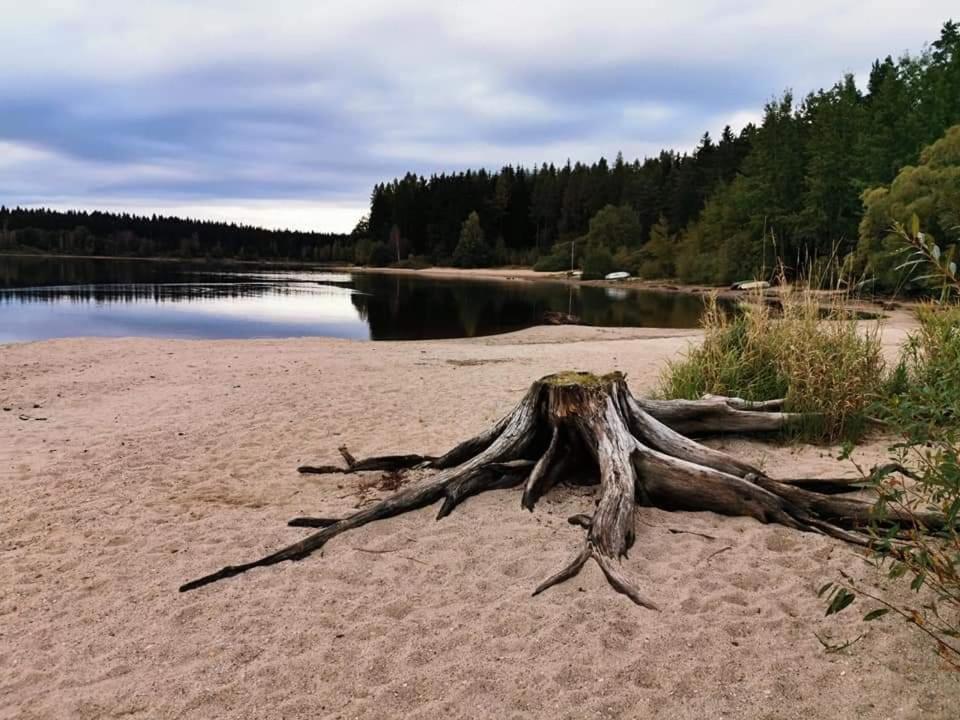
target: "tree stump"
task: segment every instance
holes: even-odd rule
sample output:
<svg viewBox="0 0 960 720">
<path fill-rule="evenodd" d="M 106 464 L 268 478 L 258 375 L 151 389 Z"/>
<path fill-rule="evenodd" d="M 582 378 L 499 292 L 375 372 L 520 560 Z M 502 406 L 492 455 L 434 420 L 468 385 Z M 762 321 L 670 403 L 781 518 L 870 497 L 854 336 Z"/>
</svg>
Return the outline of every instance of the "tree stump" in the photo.
<svg viewBox="0 0 960 720">
<path fill-rule="evenodd" d="M 621 372 L 598 376 L 583 372 L 563 372 L 536 380 L 516 408 L 489 429 L 453 448 L 443 456 L 395 455 L 356 460 L 341 448 L 347 466 L 300 467 L 300 472 L 328 473 L 429 468 L 438 471 L 412 483 L 390 497 L 342 518 L 294 518 L 290 526 L 322 528 L 305 539 L 253 562 L 231 566 L 182 585 L 179 591 L 188 591 L 256 568 L 305 558 L 345 531 L 440 501 L 438 521 L 471 495 L 490 490 L 522 486 L 521 505 L 532 512 L 539 498 L 561 481 L 600 485 L 600 497 L 592 514 L 574 515 L 568 521 L 585 529 L 585 538 L 566 565 L 534 589 L 534 595 L 576 575 L 587 561 L 595 560 L 612 587 L 643 607 L 656 607 L 623 572 L 620 563 L 635 542 L 634 524 L 638 507 L 654 506 L 670 510 L 710 511 L 780 524 L 800 531 L 817 532 L 860 545 L 869 545 L 872 538 L 861 530 L 869 522 L 872 503 L 841 495 L 864 488 L 848 478 L 775 480 L 745 461 L 691 440 L 689 434 L 773 432 L 782 429 L 800 417 L 782 411 L 783 401 L 750 402 L 735 398 L 707 396 L 697 401 L 663 401 L 634 398 Z M 911 518 L 892 512 L 890 522 L 910 523 Z M 938 518 L 923 516 L 922 521 L 934 527 Z"/>
</svg>

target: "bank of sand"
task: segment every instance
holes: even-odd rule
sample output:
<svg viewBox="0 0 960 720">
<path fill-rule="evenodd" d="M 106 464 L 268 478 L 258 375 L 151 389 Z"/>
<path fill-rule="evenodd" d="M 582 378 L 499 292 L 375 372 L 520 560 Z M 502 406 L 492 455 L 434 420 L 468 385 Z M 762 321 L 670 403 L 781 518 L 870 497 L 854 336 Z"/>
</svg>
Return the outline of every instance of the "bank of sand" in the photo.
<svg viewBox="0 0 960 720">
<path fill-rule="evenodd" d="M 844 570 L 866 580 L 875 576 L 852 549 L 831 539 L 715 514 L 639 510 L 637 542 L 624 568 L 664 610 L 641 610 L 613 591 L 591 563 L 579 577 L 532 599 L 530 590 L 567 560 L 583 531 L 566 524 L 567 516 L 591 509 L 593 493 L 561 487 L 542 500 L 533 514 L 521 510 L 518 491 L 498 491 L 473 498 L 440 523 L 429 508 L 365 527 L 332 540 L 321 556 L 256 571 L 188 594 L 177 593 L 178 584 L 232 562 L 250 560 L 307 534 L 284 523 L 297 514 L 342 515 L 356 505 L 362 477 L 299 476 L 298 464 L 338 462 L 336 447 L 345 442 L 356 455 L 412 450 L 436 454 L 490 424 L 513 405 L 533 379 L 558 369 L 624 370 L 635 393 L 650 390 L 663 363 L 696 337 L 696 332 L 558 327 L 479 339 L 404 343 L 362 343 L 325 339 L 251 341 L 65 340 L 0 347 L 0 417 L 0 716 L 7 718 L 585 718 L 955 718 L 960 695 L 956 676 L 943 671 L 921 636 L 897 622 L 865 626 L 856 619 L 874 605 L 858 601 L 858 611 L 825 620 L 815 589 Z M 718 443 L 782 476 L 836 474 L 834 450 L 729 440 Z M 826 654 L 813 634 L 846 641 L 869 629 L 867 635 L 847 653 Z M 863 450 L 865 463 L 881 456 L 882 442 Z M 715 537 L 672 533 L 684 528 Z M 902 326 L 886 336 L 892 348 Z"/>
</svg>

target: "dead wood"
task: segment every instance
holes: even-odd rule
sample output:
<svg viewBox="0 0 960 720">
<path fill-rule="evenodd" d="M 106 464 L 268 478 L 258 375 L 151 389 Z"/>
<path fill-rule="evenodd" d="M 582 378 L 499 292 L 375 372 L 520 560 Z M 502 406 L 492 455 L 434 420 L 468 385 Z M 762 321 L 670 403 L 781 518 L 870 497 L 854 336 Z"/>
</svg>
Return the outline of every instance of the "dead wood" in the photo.
<svg viewBox="0 0 960 720">
<path fill-rule="evenodd" d="M 873 503 L 848 494 L 863 489 L 863 482 L 855 479 L 774 479 L 744 460 L 696 442 L 687 435 L 718 432 L 765 433 L 782 429 L 801 417 L 784 411 L 780 400 L 759 403 L 713 395 L 694 402 L 635 399 L 621 373 L 598 376 L 576 371 L 547 376 L 535 382 L 517 406 L 492 427 L 439 457 L 412 454 L 380 456 L 358 460 L 341 447 L 346 466 L 303 466 L 300 472 L 357 472 L 373 470 L 395 473 L 411 468 L 431 470 L 390 496 L 342 518 L 294 518 L 289 525 L 320 529 L 298 542 L 255 561 L 227 567 L 183 585 L 179 590 L 187 591 L 264 566 L 304 559 L 337 535 L 360 526 L 439 502 L 438 521 L 471 496 L 489 490 L 522 486 L 521 507 L 533 511 L 538 500 L 560 481 L 599 484 L 599 498 L 592 513 L 575 515 L 568 522 L 586 531 L 568 563 L 534 589 L 535 595 L 576 575 L 589 560 L 595 561 L 612 587 L 643 607 L 657 607 L 624 572 L 621 563 L 637 540 L 635 520 L 639 507 L 654 506 L 669 510 L 708 511 L 776 523 L 801 531 L 825 534 L 857 545 L 869 545 L 872 539 L 865 531 Z M 911 518 L 891 514 L 890 520 L 906 525 Z M 924 516 L 928 528 L 937 518 Z"/>
</svg>

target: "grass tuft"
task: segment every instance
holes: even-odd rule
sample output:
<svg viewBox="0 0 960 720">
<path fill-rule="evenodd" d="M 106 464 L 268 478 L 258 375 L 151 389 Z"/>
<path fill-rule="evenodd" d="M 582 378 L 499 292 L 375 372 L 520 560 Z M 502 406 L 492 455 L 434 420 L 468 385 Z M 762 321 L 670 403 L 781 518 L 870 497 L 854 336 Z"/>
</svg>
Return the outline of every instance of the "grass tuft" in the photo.
<svg viewBox="0 0 960 720">
<path fill-rule="evenodd" d="M 867 409 L 881 393 L 886 377 L 878 324 L 859 324 L 854 313 L 845 309 L 844 297 L 834 297 L 825 309 L 820 302 L 822 296 L 810 290 L 795 290 L 785 286 L 781 298 L 782 312 L 776 313 L 760 296 L 732 316 L 720 309 L 714 297 L 708 300 L 701 323 L 705 333 L 703 344 L 690 350 L 681 360 L 670 363 L 661 378 L 660 393 L 663 397 L 695 399 L 707 393 L 742 397 L 749 400 L 786 399 L 785 410 L 811 414 L 810 420 L 796 430 L 801 438 L 815 441 L 852 440 L 862 435 L 867 425 Z"/>
</svg>

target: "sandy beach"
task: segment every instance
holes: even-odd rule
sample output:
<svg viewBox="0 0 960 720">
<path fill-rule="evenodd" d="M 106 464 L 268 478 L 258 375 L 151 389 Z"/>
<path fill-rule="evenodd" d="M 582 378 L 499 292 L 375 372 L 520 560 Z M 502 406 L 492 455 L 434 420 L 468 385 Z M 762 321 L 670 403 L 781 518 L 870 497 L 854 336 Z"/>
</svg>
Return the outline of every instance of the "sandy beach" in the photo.
<svg viewBox="0 0 960 720">
<path fill-rule="evenodd" d="M 737 718 L 775 720 L 830 718 L 955 718 L 960 700 L 959 678 L 944 670 L 922 635 L 897 622 L 863 624 L 858 619 L 875 605 L 859 599 L 855 611 L 826 619 L 815 590 L 843 570 L 869 583 L 879 578 L 855 550 L 837 541 L 741 518 L 641 509 L 637 519 L 637 542 L 624 569 L 664 609 L 655 612 L 636 607 L 609 587 L 596 566 L 536 598 L 530 591 L 567 560 L 582 531 L 567 524 L 566 517 L 593 507 L 593 489 L 559 487 L 541 501 L 532 515 L 521 508 L 517 489 L 474 497 L 439 523 L 432 507 L 372 524 L 334 539 L 320 555 L 254 572 L 181 595 L 180 583 L 231 563 L 253 559 L 309 533 L 285 524 L 297 515 L 341 515 L 380 493 L 365 476 L 300 476 L 298 464 L 337 463 L 341 443 L 357 456 L 404 451 L 438 453 L 485 427 L 511 408 L 534 378 L 557 370 L 624 371 L 634 393 L 651 392 L 665 362 L 698 337 L 697 331 L 553 327 L 467 340 L 367 343 L 327 339 L 200 341 L 78 339 L 0 346 L 0 717 L 7 718 Z M 774 445 L 731 438 L 713 443 L 760 464 L 773 476 L 838 475 L 837 448 Z M 814 633 L 835 642 L 866 636 L 846 652 L 826 654 Z M 875 439 L 856 455 L 867 466 L 883 456 L 884 441 Z M 907 327 L 900 317 L 885 331 L 885 344 L 892 353 Z"/>
</svg>

